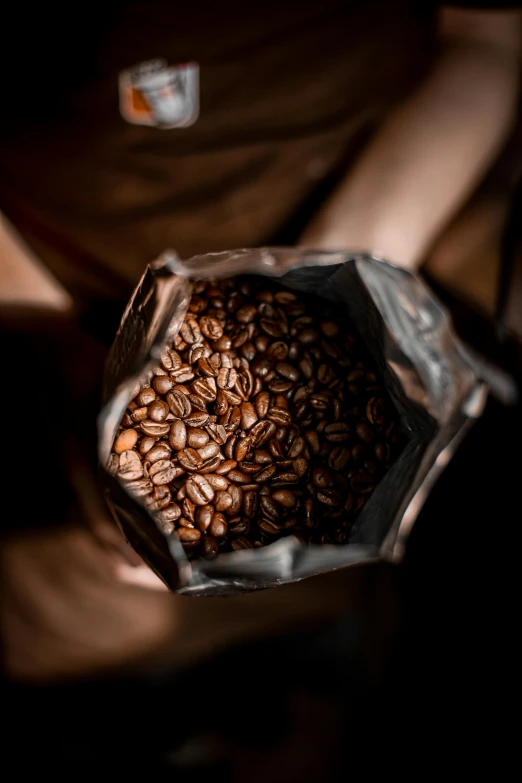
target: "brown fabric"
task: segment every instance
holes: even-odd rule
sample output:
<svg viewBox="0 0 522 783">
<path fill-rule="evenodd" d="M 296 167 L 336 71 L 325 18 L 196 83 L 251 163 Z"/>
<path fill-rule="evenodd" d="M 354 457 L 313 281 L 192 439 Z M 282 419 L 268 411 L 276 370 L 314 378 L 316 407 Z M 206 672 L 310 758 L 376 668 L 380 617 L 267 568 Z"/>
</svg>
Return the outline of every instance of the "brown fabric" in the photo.
<svg viewBox="0 0 522 783">
<path fill-rule="evenodd" d="M 45 83 L 45 89 L 60 96 L 58 113 L 40 111 L 30 124 L 4 128 L 0 149 L 0 205 L 36 251 L 74 295 L 83 299 L 126 296 L 151 258 L 170 246 L 182 256 L 277 241 L 294 242 L 311 202 L 348 166 L 355 153 L 389 108 L 412 87 L 428 63 L 431 50 L 431 15 L 420 16 L 414 2 L 340 2 L 333 0 L 284 4 L 270 0 L 262 4 L 201 2 L 125 4 L 105 20 L 107 26 L 93 41 L 92 64 L 79 69 L 78 84 L 69 72 L 65 85 Z M 129 125 L 119 115 L 117 79 L 120 69 L 160 56 L 172 64 L 195 61 L 200 65 L 201 112 L 198 121 L 190 128 L 166 130 Z"/>
</svg>

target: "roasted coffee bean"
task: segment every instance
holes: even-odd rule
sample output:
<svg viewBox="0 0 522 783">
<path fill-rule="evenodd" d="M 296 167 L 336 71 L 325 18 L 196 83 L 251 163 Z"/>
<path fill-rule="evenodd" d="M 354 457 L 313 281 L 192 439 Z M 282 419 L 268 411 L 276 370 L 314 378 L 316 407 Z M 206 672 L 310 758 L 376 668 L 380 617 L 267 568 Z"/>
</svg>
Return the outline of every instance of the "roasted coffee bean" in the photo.
<svg viewBox="0 0 522 783">
<path fill-rule="evenodd" d="M 293 460 L 292 466 L 294 471 L 299 478 L 303 478 L 306 474 L 308 470 L 309 464 L 307 459 L 302 457 Z"/>
<path fill-rule="evenodd" d="M 227 521 L 225 517 L 222 513 L 215 513 L 209 525 L 208 530 L 209 534 L 213 536 L 218 539 L 223 539 L 227 536 L 228 530 L 228 525 Z"/>
<path fill-rule="evenodd" d="M 248 402 L 243 402 L 240 407 L 241 419 L 241 427 L 247 431 L 251 429 L 257 421 L 258 417 L 253 404 Z"/>
<path fill-rule="evenodd" d="M 179 418 L 183 418 L 190 414 L 192 409 L 191 403 L 187 395 L 178 390 L 173 390 L 166 395 L 166 401 L 172 413 Z"/>
<path fill-rule="evenodd" d="M 220 475 L 227 475 L 229 471 L 237 467 L 237 460 L 231 460 L 227 459 L 227 460 L 222 461 L 216 471 Z"/>
<path fill-rule="evenodd" d="M 264 421 L 259 422 L 253 426 L 249 434 L 250 441 L 253 447 L 256 448 L 266 443 L 269 439 L 275 435 L 276 427 L 274 423 L 269 421 L 264 420 Z"/>
<path fill-rule="evenodd" d="M 170 460 L 160 460 L 153 463 L 149 468 L 149 476 L 153 483 L 153 484 L 158 485 L 167 484 L 174 480 L 177 477 L 178 469 Z"/>
<path fill-rule="evenodd" d="M 270 536 L 275 536 L 280 534 L 281 530 L 280 526 L 270 519 L 262 518 L 258 523 L 258 527 L 263 534 Z"/>
<path fill-rule="evenodd" d="M 202 538 L 199 551 L 202 557 L 206 559 L 214 559 L 219 553 L 219 545 L 216 539 L 213 536 L 207 535 Z"/>
<path fill-rule="evenodd" d="M 198 321 L 192 317 L 187 317 L 184 321 L 180 329 L 181 336 L 187 344 L 191 345 L 201 342 L 202 337 Z"/>
<path fill-rule="evenodd" d="M 254 456 L 254 461 L 261 465 L 267 464 L 273 462 L 273 457 L 268 451 L 260 449 L 256 449 Z"/>
<path fill-rule="evenodd" d="M 247 518 L 252 519 L 255 515 L 257 511 L 258 501 L 258 496 L 256 491 L 251 490 L 244 492 L 243 501 L 243 512 Z"/>
<path fill-rule="evenodd" d="M 166 485 L 157 485 L 159 486 L 154 486 L 151 492 L 145 500 L 147 507 L 154 511 L 160 510 L 168 507 L 172 499 L 171 489 Z"/>
<path fill-rule="evenodd" d="M 279 362 L 275 364 L 275 369 L 278 374 L 290 381 L 296 382 L 300 376 L 300 372 L 298 368 L 291 364 L 286 362 Z"/>
<path fill-rule="evenodd" d="M 184 498 L 181 506 L 182 514 L 192 525 L 195 520 L 195 513 L 196 507 L 189 498 Z"/>
<path fill-rule="evenodd" d="M 209 414 L 204 412 L 193 412 L 184 418 L 187 426 L 198 428 L 203 427 L 208 424 L 209 420 Z"/>
<path fill-rule="evenodd" d="M 216 474 L 209 473 L 205 475 L 207 480 L 214 490 L 224 490 L 228 487 L 229 483 L 227 479 L 223 476 Z"/>
<path fill-rule="evenodd" d="M 136 398 L 137 407 L 148 407 L 153 401 L 157 399 L 157 395 L 155 389 L 150 387 L 145 387 L 139 393 Z"/>
<path fill-rule="evenodd" d="M 165 401 L 161 400 L 154 400 L 150 405 L 148 409 L 148 418 L 153 421 L 158 422 L 162 422 L 166 419 L 169 412 L 169 407 Z"/>
<path fill-rule="evenodd" d="M 170 373 L 171 377 L 178 383 L 185 383 L 192 380 L 194 377 L 194 373 L 190 366 L 183 364 L 178 368 Z"/>
<path fill-rule="evenodd" d="M 209 377 L 196 379 L 192 385 L 193 392 L 207 402 L 212 402 L 216 399 L 217 393 L 216 382 L 214 378 Z"/>
<path fill-rule="evenodd" d="M 209 527 L 215 514 L 214 507 L 211 505 L 203 505 L 196 508 L 195 507 L 194 518 L 195 525 L 200 531 L 205 532 Z"/>
<path fill-rule="evenodd" d="M 324 431 L 325 436 L 329 441 L 336 442 L 341 442 L 347 440 L 351 434 L 351 427 L 347 423 L 339 422 L 335 422 L 325 426 Z"/>
<path fill-rule="evenodd" d="M 196 474 L 190 476 L 185 485 L 187 494 L 191 501 L 197 505 L 206 505 L 213 501 L 215 493 L 211 486 L 204 476 L 196 473 Z"/>
<path fill-rule="evenodd" d="M 251 370 L 254 375 L 263 378 L 269 373 L 272 368 L 273 364 L 272 360 L 268 355 L 263 354 L 256 357 L 253 361 L 251 365 Z"/>
<path fill-rule="evenodd" d="M 194 427 L 187 430 L 187 445 L 192 448 L 196 449 L 200 449 L 204 447 L 209 441 L 209 434 L 203 429 Z"/>
<path fill-rule="evenodd" d="M 164 437 L 169 433 L 170 429 L 170 424 L 167 422 L 160 423 L 147 420 L 142 422 L 139 426 L 142 432 L 146 435 L 157 437 Z"/>
<path fill-rule="evenodd" d="M 180 518 L 181 514 L 181 510 L 180 506 L 176 503 L 171 503 L 165 507 L 155 513 L 155 519 L 162 522 L 172 522 Z"/>
<path fill-rule="evenodd" d="M 285 455 L 285 451 L 284 447 L 281 442 L 272 437 L 268 444 L 269 450 L 272 456 L 277 460 L 281 460 Z"/>
<path fill-rule="evenodd" d="M 132 462 L 142 465 L 139 454 L 133 450 L 127 450 L 120 455 L 119 460 L 119 468 L 123 467 Z"/>
<path fill-rule="evenodd" d="M 333 448 L 328 457 L 328 464 L 333 470 L 340 471 L 345 469 L 349 462 L 351 457 L 351 454 L 349 448 L 339 446 L 334 448 Z"/>
<path fill-rule="evenodd" d="M 263 483 L 271 480 L 277 471 L 277 467 L 275 463 L 272 463 L 260 471 L 255 475 L 255 481 L 258 483 Z"/>
<path fill-rule="evenodd" d="M 218 373 L 218 369 L 208 358 L 204 357 L 198 360 L 197 364 L 199 372 L 205 377 L 216 377 Z"/>
<path fill-rule="evenodd" d="M 189 547 L 197 546 L 199 544 L 201 537 L 201 532 L 196 529 L 188 527 L 181 527 L 177 532 L 180 540 L 184 546 Z"/>
<path fill-rule="evenodd" d="M 216 318 L 207 316 L 202 316 L 199 322 L 199 327 L 203 335 L 208 339 L 212 341 L 215 341 L 222 337 L 223 333 L 223 329 L 220 322 Z"/>
<path fill-rule="evenodd" d="M 261 391 L 257 395 L 255 399 L 255 409 L 257 414 L 260 419 L 264 419 L 266 416 L 269 407 L 270 397 L 269 393 L 265 391 Z"/>
<path fill-rule="evenodd" d="M 247 437 L 240 439 L 237 443 L 233 456 L 240 463 L 246 456 L 251 448 L 251 440 Z M 226 452 L 226 456 L 229 456 L 228 452 Z"/>
<path fill-rule="evenodd" d="M 220 416 L 224 414 L 228 411 L 229 406 L 229 402 L 226 396 L 221 389 L 217 394 L 215 409 L 216 414 Z"/>
<path fill-rule="evenodd" d="M 280 489 L 273 493 L 272 497 L 277 503 L 285 508 L 291 508 L 295 506 L 297 501 L 297 497 L 293 491 L 286 489 Z"/>
<path fill-rule="evenodd" d="M 140 407 L 142 408 L 137 408 L 133 410 L 130 417 L 133 423 L 138 423 L 148 419 L 148 407 Z"/>
<path fill-rule="evenodd" d="M 215 498 L 214 505 L 217 511 L 221 512 L 226 511 L 231 507 L 233 502 L 230 494 L 225 490 L 217 490 Z"/>
<path fill-rule="evenodd" d="M 232 340 L 229 335 L 223 334 L 219 339 L 214 342 L 214 347 L 217 351 L 222 352 L 230 351 L 232 344 Z"/>
<path fill-rule="evenodd" d="M 279 406 L 273 406 L 268 410 L 267 417 L 268 419 L 277 425 L 282 426 L 287 426 L 291 421 L 291 416 L 290 412 L 286 409 Z"/>
<path fill-rule="evenodd" d="M 297 436 L 293 441 L 288 451 L 288 458 L 292 460 L 298 457 L 303 451 L 305 447 L 305 442 L 303 437 Z"/>
<path fill-rule="evenodd" d="M 332 489 L 322 489 L 317 492 L 316 496 L 317 500 L 323 504 L 331 507 L 335 507 L 339 505 L 341 501 L 339 494 L 336 490 Z"/>
<path fill-rule="evenodd" d="M 237 372 L 234 368 L 230 368 L 222 367 L 219 371 L 217 378 L 217 386 L 221 389 L 233 389 L 237 381 L 238 376 Z"/>
<path fill-rule="evenodd" d="M 205 460 L 202 467 L 199 470 L 200 473 L 215 473 L 217 469 L 221 463 L 222 459 L 222 454 L 218 454 L 213 457 L 211 457 Z"/>
<path fill-rule="evenodd" d="M 120 454 L 125 451 L 134 447 L 138 440 L 138 432 L 134 429 L 128 429 L 122 431 L 115 440 L 113 449 L 116 454 Z"/>
<path fill-rule="evenodd" d="M 170 427 L 169 440 L 170 444 L 175 451 L 180 451 L 186 447 L 187 439 L 187 428 L 184 422 L 180 419 L 176 419 Z"/>
<path fill-rule="evenodd" d="M 172 378 L 166 375 L 156 376 L 152 381 L 152 386 L 154 390 L 157 394 L 163 395 L 167 393 L 173 389 L 175 382 Z"/>
<path fill-rule="evenodd" d="M 147 454 L 147 462 L 152 463 L 160 460 L 171 459 L 172 450 L 169 446 L 165 441 L 161 441 L 156 443 L 149 451 Z"/>
<path fill-rule="evenodd" d="M 248 535 L 250 531 L 251 525 L 250 520 L 242 517 L 237 516 L 228 520 L 228 527 L 229 535 L 233 538 Z"/>
<path fill-rule="evenodd" d="M 312 480 L 315 486 L 321 489 L 331 487 L 333 483 L 333 479 L 330 473 L 326 469 L 322 468 L 315 468 L 312 473 Z"/>
<path fill-rule="evenodd" d="M 252 475 L 253 474 L 259 472 L 259 466 L 256 462 L 250 461 L 243 461 L 238 464 L 239 471 L 240 470 L 247 473 Z"/>
<path fill-rule="evenodd" d="M 219 454 L 220 450 L 219 444 L 212 440 L 209 440 L 207 444 L 202 447 L 198 449 L 198 451 L 203 460 L 207 460 Z"/>
<path fill-rule="evenodd" d="M 239 484 L 245 484 L 250 482 L 250 478 L 249 474 L 243 472 L 237 469 L 233 469 L 227 474 L 227 478 L 232 482 Z"/>
<path fill-rule="evenodd" d="M 228 512 L 231 516 L 236 515 L 239 511 L 242 505 L 243 495 L 243 491 L 240 486 L 233 484 L 227 490 L 232 499 L 232 505 L 229 507 Z"/>
<path fill-rule="evenodd" d="M 374 431 L 370 425 L 366 422 L 357 422 L 355 429 L 357 435 L 360 439 L 366 443 L 370 442 L 374 439 L 375 435 Z"/>
<path fill-rule="evenodd" d="M 216 442 L 220 446 L 225 444 L 227 440 L 227 431 L 222 425 L 213 423 L 209 423 L 205 425 L 205 429 L 211 439 Z"/>
<path fill-rule="evenodd" d="M 129 461 L 120 466 L 117 473 L 118 478 L 124 481 L 134 481 L 143 477 L 144 473 L 144 468 L 139 459 L 136 461 Z"/>
<path fill-rule="evenodd" d="M 192 448 L 186 448 L 178 452 L 178 459 L 180 464 L 185 470 L 192 471 L 200 469 L 203 465 L 204 459 L 199 452 Z"/>
</svg>

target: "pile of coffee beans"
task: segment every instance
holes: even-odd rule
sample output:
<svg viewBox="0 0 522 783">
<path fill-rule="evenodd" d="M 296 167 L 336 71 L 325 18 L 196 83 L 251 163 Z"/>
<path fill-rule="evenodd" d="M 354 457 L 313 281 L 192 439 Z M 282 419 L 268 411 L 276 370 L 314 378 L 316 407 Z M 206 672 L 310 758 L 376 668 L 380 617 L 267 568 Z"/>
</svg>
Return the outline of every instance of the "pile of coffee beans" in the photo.
<svg viewBox="0 0 522 783">
<path fill-rule="evenodd" d="M 130 493 L 141 499 L 166 534 L 175 528 L 184 547 L 191 556 L 215 557 L 219 552 L 262 547 L 285 535 L 295 535 L 304 542 L 346 544 L 355 518 L 399 451 L 397 416 L 343 310 L 315 297 L 301 295 L 261 278 L 249 277 L 195 283 L 188 312 L 171 348 L 166 350 L 150 381 L 129 403 L 116 437 L 108 469 L 122 481 Z"/>
</svg>

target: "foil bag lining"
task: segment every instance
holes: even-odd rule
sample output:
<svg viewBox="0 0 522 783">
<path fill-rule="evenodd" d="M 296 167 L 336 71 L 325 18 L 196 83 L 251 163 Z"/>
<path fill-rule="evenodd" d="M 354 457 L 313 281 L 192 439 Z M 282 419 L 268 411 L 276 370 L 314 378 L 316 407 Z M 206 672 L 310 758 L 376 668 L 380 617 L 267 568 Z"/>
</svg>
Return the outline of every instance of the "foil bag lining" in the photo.
<svg viewBox="0 0 522 783">
<path fill-rule="evenodd" d="M 455 335 L 447 313 L 421 279 L 368 254 L 343 252 L 319 252 L 288 248 L 258 248 L 207 254 L 183 262 L 170 250 L 148 266 L 127 307 L 107 361 L 103 405 L 99 418 L 99 455 L 104 492 L 113 513 L 128 540 L 171 589 L 191 595 L 224 595 L 277 585 L 354 564 L 379 559 L 399 561 L 403 555 L 406 538 L 429 491 L 473 420 L 482 414 L 488 386 L 471 354 Z M 175 532 L 165 537 L 139 500 L 130 497 L 121 484 L 104 469 L 122 416 L 137 386 L 149 380 L 164 348 L 178 332 L 191 297 L 191 280 L 229 277 L 244 274 L 265 275 L 294 290 L 314 294 L 345 307 L 354 326 L 371 353 L 399 415 L 406 445 L 395 463 L 375 489 L 359 515 L 346 546 L 303 545 L 294 537 L 283 538 L 264 548 L 221 554 L 214 560 L 188 560 Z M 502 388 L 507 382 L 490 367 L 487 382 Z"/>
</svg>

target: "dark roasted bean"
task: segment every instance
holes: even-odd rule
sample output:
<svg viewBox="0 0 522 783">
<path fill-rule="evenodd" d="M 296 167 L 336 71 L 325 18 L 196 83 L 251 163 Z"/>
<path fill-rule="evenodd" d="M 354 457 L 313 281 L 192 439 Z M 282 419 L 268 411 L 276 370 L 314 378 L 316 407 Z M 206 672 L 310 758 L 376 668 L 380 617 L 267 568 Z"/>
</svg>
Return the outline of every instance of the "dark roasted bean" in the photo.
<svg viewBox="0 0 522 783">
<path fill-rule="evenodd" d="M 169 411 L 169 407 L 165 401 L 161 400 L 154 400 L 150 405 L 148 409 L 148 418 L 153 421 L 158 422 L 163 422 L 167 418 Z"/>
<path fill-rule="evenodd" d="M 168 484 L 176 478 L 177 468 L 170 460 L 159 460 L 151 465 L 149 469 L 149 476 L 154 485 Z"/>
<path fill-rule="evenodd" d="M 233 503 L 232 496 L 225 490 L 217 490 L 215 498 L 214 505 L 217 511 L 221 512 L 226 511 L 231 507 Z"/>
<path fill-rule="evenodd" d="M 192 448 L 196 449 L 200 449 L 204 447 L 209 441 L 209 434 L 204 429 L 198 428 L 189 428 L 187 431 L 187 445 Z"/>
<path fill-rule="evenodd" d="M 145 387 L 139 393 L 136 398 L 137 407 L 147 407 L 157 398 L 157 394 L 154 388 L 149 387 Z"/>
<path fill-rule="evenodd" d="M 187 426 L 199 428 L 203 427 L 208 424 L 209 420 L 209 414 L 204 412 L 193 412 L 184 418 L 185 422 Z"/>
<path fill-rule="evenodd" d="M 341 501 L 339 494 L 336 490 L 332 489 L 322 489 L 317 492 L 316 496 L 318 501 L 325 505 L 332 507 L 338 506 Z"/>
<path fill-rule="evenodd" d="M 270 397 L 269 393 L 265 391 L 261 391 L 256 397 L 254 402 L 257 415 L 261 419 L 265 419 L 268 409 L 269 405 Z"/>
<path fill-rule="evenodd" d="M 215 472 L 221 475 L 226 475 L 230 470 L 234 469 L 237 465 L 236 460 L 223 460 L 219 465 Z"/>
<path fill-rule="evenodd" d="M 167 422 L 160 423 L 147 420 L 142 422 L 139 426 L 142 432 L 146 435 L 157 437 L 164 437 L 169 433 L 170 429 L 170 424 Z"/>
<path fill-rule="evenodd" d="M 275 474 L 277 469 L 276 464 L 272 462 L 260 471 L 255 475 L 255 481 L 258 483 L 263 483 L 271 480 Z"/>
<path fill-rule="evenodd" d="M 180 451 L 186 447 L 187 439 L 187 429 L 185 423 L 180 419 L 176 419 L 170 427 L 169 440 L 170 444 L 175 451 Z"/>
<path fill-rule="evenodd" d="M 355 430 L 357 435 L 360 439 L 366 443 L 370 442 L 374 439 L 375 433 L 371 426 L 366 422 L 357 422 Z"/>
<path fill-rule="evenodd" d="M 165 441 L 160 441 L 155 444 L 149 451 L 147 454 L 147 462 L 153 463 L 159 460 L 171 458 L 172 450 L 169 446 Z"/>
<path fill-rule="evenodd" d="M 187 395 L 178 390 L 173 390 L 167 394 L 166 401 L 172 413 L 179 418 L 183 418 L 191 413 L 192 407 L 191 403 Z"/>
<path fill-rule="evenodd" d="M 328 456 L 328 463 L 331 469 L 338 471 L 344 470 L 350 461 L 351 454 L 349 449 L 345 447 L 339 446 L 338 447 L 334 447 Z"/>
<path fill-rule="evenodd" d="M 298 368 L 291 364 L 286 362 L 279 362 L 275 364 L 275 369 L 278 374 L 290 381 L 296 382 L 300 376 L 300 372 Z"/>
<path fill-rule="evenodd" d="M 199 452 L 192 448 L 186 448 L 178 452 L 178 459 L 180 464 L 185 470 L 192 471 L 200 469 L 203 465 L 204 459 Z"/>
<path fill-rule="evenodd" d="M 272 498 L 278 503 L 285 508 L 291 508 L 295 506 L 297 501 L 297 497 L 293 491 L 286 489 L 280 489 L 272 494 Z"/>
<path fill-rule="evenodd" d="M 332 442 L 341 442 L 347 440 L 351 434 L 351 427 L 347 423 L 339 422 L 334 422 L 325 426 L 324 431 L 325 437 Z"/>
<path fill-rule="evenodd" d="M 214 341 L 218 340 L 223 334 L 223 329 L 219 321 L 215 318 L 207 316 L 202 316 L 199 322 L 199 326 L 202 333 L 207 339 Z"/>
<path fill-rule="evenodd" d="M 215 493 L 211 486 L 204 476 L 197 473 L 191 476 L 190 476 L 185 485 L 187 494 L 194 504 L 199 505 L 205 505 L 213 501 Z"/>
<path fill-rule="evenodd" d="M 212 559 L 216 557 L 219 553 L 219 545 L 216 539 L 213 536 L 207 535 L 202 538 L 199 551 L 202 557 L 206 559 Z"/>
</svg>

